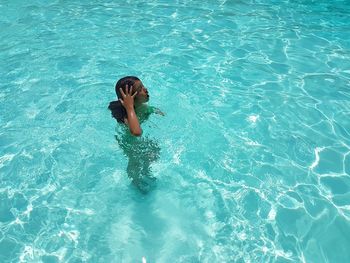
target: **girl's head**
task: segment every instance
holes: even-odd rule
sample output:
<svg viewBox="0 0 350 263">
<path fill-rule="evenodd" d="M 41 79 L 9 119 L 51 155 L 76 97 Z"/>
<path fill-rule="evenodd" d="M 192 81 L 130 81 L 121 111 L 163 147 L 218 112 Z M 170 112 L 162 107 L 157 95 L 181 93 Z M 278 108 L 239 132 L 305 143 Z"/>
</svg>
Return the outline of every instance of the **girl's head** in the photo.
<svg viewBox="0 0 350 263">
<path fill-rule="evenodd" d="M 148 91 L 144 86 L 140 79 L 134 76 L 127 76 L 118 80 L 115 87 L 115 91 L 118 98 L 119 99 L 123 98 L 120 92 L 120 88 L 122 89 L 125 94 L 127 84 L 129 88 L 133 87 L 133 92 L 137 92 L 137 94 L 134 99 L 135 103 L 136 104 L 140 104 L 148 101 L 149 100 L 149 96 Z"/>
</svg>

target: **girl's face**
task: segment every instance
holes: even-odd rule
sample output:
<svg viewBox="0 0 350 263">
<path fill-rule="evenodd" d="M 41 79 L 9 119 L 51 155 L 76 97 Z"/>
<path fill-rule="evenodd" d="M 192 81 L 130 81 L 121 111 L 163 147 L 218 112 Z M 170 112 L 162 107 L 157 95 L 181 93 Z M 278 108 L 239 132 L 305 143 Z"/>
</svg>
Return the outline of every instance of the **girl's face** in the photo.
<svg viewBox="0 0 350 263">
<path fill-rule="evenodd" d="M 146 89 L 141 81 L 135 81 L 134 85 L 133 86 L 133 92 L 137 91 L 138 92 L 136 96 L 135 97 L 135 102 L 138 104 L 144 103 L 148 101 L 149 99 L 149 97 L 148 90 Z"/>
</svg>

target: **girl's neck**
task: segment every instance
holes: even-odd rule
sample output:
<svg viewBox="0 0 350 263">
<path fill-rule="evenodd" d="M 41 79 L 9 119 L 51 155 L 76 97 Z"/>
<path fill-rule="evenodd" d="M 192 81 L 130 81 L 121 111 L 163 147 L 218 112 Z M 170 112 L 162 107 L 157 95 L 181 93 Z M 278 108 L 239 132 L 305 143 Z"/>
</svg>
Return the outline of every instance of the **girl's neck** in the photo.
<svg viewBox="0 0 350 263">
<path fill-rule="evenodd" d="M 143 108 L 141 107 L 145 105 L 144 103 L 135 103 L 134 105 L 135 109 Z"/>
</svg>

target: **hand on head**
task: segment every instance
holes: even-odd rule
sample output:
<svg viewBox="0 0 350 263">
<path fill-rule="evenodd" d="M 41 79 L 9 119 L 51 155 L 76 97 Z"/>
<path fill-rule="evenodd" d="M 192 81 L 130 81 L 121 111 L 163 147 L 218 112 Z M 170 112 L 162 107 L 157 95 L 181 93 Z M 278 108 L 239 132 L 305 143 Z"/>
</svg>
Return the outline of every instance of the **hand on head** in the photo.
<svg viewBox="0 0 350 263">
<path fill-rule="evenodd" d="M 133 108 L 134 108 L 134 99 L 137 94 L 137 90 L 134 94 L 133 91 L 133 86 L 129 87 L 130 86 L 126 85 L 125 92 L 125 94 L 122 88 L 119 89 L 122 97 L 120 100 L 122 104 L 126 109 Z"/>
</svg>

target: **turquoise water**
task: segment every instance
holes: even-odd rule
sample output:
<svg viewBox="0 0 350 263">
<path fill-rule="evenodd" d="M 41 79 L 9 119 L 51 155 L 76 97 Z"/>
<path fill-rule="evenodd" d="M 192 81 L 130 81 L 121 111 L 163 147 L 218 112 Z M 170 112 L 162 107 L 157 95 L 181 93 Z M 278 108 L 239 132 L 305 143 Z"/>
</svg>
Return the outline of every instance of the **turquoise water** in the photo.
<svg viewBox="0 0 350 263">
<path fill-rule="evenodd" d="M 0 1 L 0 262 L 302 262 L 349 262 L 350 256 L 350 6 L 349 1 L 179 1 L 122 1 Z M 136 75 L 141 78 L 151 95 L 149 104 L 162 110 L 166 116 L 153 114 L 142 125 L 144 136 L 131 142 L 107 110 L 108 103 L 115 98 L 114 87 L 116 80 L 125 75 Z M 128 171 L 134 167 L 146 170 L 152 180 L 145 191 L 135 186 Z M 142 149 L 139 160 L 131 150 Z M 132 144 L 124 147 L 118 138 Z"/>
</svg>

